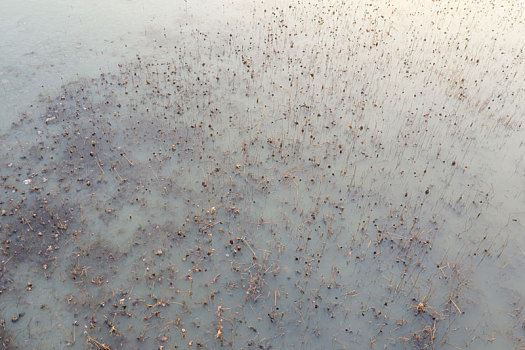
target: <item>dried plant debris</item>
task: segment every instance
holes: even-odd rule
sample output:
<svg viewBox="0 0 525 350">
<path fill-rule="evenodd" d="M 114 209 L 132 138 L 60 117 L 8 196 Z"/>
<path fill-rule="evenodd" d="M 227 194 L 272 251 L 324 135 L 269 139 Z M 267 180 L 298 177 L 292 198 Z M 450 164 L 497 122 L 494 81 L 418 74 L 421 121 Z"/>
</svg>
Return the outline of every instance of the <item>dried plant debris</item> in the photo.
<svg viewBox="0 0 525 350">
<path fill-rule="evenodd" d="M 508 117 L 495 118 L 489 108 L 499 108 L 495 99 L 477 99 L 468 78 L 449 67 L 433 68 L 428 41 L 437 42 L 442 29 L 431 30 L 432 38 L 414 41 L 423 35 L 415 25 L 408 29 L 413 39 L 406 55 L 392 50 L 393 25 L 383 15 L 397 9 L 370 5 L 373 16 L 361 5 L 351 17 L 345 4 L 291 2 L 289 7 L 265 5 L 252 10 L 256 23 L 251 36 L 192 32 L 178 38 L 174 56 L 140 56 L 94 78 L 71 81 L 55 97 L 41 97 L 1 139 L 0 299 L 0 340 L 4 348 L 172 349 L 177 348 L 347 348 L 362 347 L 427 349 L 521 344 L 523 336 L 522 294 L 508 286 L 502 306 L 509 316 L 503 333 L 482 309 L 491 292 L 482 289 L 500 271 L 515 277 L 524 256 L 510 258 L 518 247 L 508 247 L 509 235 L 523 229 L 518 213 L 505 220 L 495 219 L 494 198 L 500 198 L 490 177 L 484 177 L 482 157 L 471 149 L 489 150 L 505 147 L 523 135 L 522 121 Z M 370 28 L 359 28 L 359 38 L 350 35 L 359 15 Z M 483 63 L 476 57 L 463 58 L 472 69 Z M 365 68 L 373 57 L 380 73 Z M 517 101 L 501 107 L 501 111 L 515 111 Z M 450 65 L 460 60 L 443 52 Z M 514 171 L 523 171 L 523 156 Z M 354 38 L 344 51 L 340 45 Z"/>
</svg>

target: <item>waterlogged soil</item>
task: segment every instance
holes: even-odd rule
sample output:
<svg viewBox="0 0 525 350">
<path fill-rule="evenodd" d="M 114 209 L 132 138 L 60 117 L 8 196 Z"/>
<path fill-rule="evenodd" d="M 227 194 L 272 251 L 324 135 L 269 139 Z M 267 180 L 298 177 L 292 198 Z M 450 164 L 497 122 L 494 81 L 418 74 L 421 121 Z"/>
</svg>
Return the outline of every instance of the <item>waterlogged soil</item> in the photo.
<svg viewBox="0 0 525 350">
<path fill-rule="evenodd" d="M 0 244 L 0 345 L 7 349 L 142 349 L 205 348 L 261 349 L 382 348 L 394 349 L 523 348 L 525 339 L 524 295 L 525 149 L 522 78 L 525 74 L 522 53 L 516 41 L 499 39 L 523 27 L 520 3 L 499 10 L 484 2 L 463 9 L 449 3 L 421 2 L 419 6 L 293 2 L 288 5 L 267 3 L 232 6 L 232 12 L 245 15 L 227 20 L 201 24 L 187 22 L 150 34 L 147 53 L 121 58 L 107 69 L 67 80 L 62 86 L 27 103 L 0 138 Z M 183 9 L 198 18 L 201 7 Z"/>
</svg>

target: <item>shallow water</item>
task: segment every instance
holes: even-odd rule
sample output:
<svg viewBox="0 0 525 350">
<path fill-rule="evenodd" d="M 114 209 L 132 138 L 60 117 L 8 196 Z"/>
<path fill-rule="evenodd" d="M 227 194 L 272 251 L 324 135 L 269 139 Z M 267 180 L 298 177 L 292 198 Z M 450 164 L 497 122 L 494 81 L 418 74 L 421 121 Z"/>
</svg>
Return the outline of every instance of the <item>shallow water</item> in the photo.
<svg viewBox="0 0 525 350">
<path fill-rule="evenodd" d="M 78 4 L 54 0 L 48 3 L 6 1 L 1 5 L 0 116 L 2 130 L 0 220 L 2 263 L 0 275 L 0 334 L 3 347 L 24 349 L 263 348 L 511 349 L 524 347 L 525 182 L 524 81 L 523 45 L 519 35 L 525 31 L 523 2 L 459 4 L 447 1 L 366 3 L 325 1 L 318 2 L 162 1 L 153 4 L 135 1 L 94 2 Z"/>
</svg>

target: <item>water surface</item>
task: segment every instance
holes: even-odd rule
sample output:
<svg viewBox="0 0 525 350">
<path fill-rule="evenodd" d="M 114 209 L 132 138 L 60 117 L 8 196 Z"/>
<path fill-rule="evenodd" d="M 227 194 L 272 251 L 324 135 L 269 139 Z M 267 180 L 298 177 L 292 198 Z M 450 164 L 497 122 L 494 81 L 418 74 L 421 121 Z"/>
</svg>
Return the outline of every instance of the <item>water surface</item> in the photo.
<svg viewBox="0 0 525 350">
<path fill-rule="evenodd" d="M 295 348 L 482 349 L 523 347 L 525 180 L 523 98 L 523 2 L 461 4 L 445 1 L 367 3 L 334 1 L 250 2 L 127 1 L 72 3 L 54 0 L 47 3 L 6 1 L 1 5 L 0 116 L 2 130 L 0 220 L 2 263 L 0 275 L 0 334 L 3 348 L 44 349 L 220 348 Z"/>
</svg>

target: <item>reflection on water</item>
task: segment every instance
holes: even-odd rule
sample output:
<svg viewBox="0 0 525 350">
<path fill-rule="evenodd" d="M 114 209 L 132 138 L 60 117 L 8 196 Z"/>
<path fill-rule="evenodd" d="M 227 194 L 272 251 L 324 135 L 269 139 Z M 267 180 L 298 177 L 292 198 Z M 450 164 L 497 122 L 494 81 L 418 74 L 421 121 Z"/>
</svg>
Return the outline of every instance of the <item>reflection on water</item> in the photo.
<svg viewBox="0 0 525 350">
<path fill-rule="evenodd" d="M 522 45 L 516 34 L 524 30 L 522 3 L 495 5 L 484 1 L 463 7 L 451 2 L 384 3 L 305 2 L 209 3 L 172 2 L 153 6 L 144 3 L 70 4 L 53 1 L 56 11 L 13 4 L 1 44 L 9 52 L 1 64 L 2 97 L 1 208 L 0 335 L 3 348 L 173 349 L 190 347 L 347 349 L 358 348 L 522 348 L 525 335 L 523 310 L 525 190 Z"/>
</svg>

